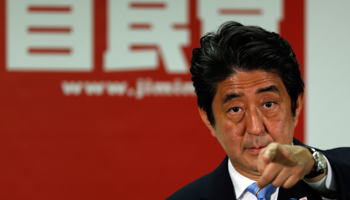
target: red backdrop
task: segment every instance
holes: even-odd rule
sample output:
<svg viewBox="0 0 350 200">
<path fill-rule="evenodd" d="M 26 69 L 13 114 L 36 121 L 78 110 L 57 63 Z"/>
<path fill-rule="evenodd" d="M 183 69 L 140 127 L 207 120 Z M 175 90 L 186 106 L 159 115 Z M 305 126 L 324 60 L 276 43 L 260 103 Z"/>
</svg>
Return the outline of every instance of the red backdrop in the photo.
<svg viewBox="0 0 350 200">
<path fill-rule="evenodd" d="M 0 199 L 163 199 L 185 184 L 215 169 L 225 155 L 222 149 L 201 121 L 197 111 L 196 98 L 192 95 L 153 93 L 138 99 L 134 95 L 139 78 L 153 79 L 151 83 L 169 81 L 173 83 L 180 78 L 182 84 L 188 83 L 191 74 L 168 73 L 160 48 L 155 45 L 133 46 L 134 50 L 150 49 L 156 51 L 158 56 L 158 63 L 155 70 L 141 70 L 106 72 L 103 56 L 108 46 L 107 36 L 108 28 L 108 0 L 93 0 L 93 41 L 92 70 L 86 72 L 50 70 L 12 70 L 8 61 L 9 50 L 6 19 L 8 15 L 6 1 L 2 0 L 0 4 L 0 126 Z M 280 33 L 289 40 L 295 51 L 299 62 L 304 66 L 304 0 L 290 1 L 284 0 L 283 19 L 280 23 Z M 62 89 L 64 81 L 73 81 L 107 83 L 111 81 L 127 82 L 131 92 L 121 95 L 110 95 L 106 93 L 91 95 L 85 90 L 77 95 L 67 94 Z M 188 23 L 177 28 L 188 31 L 189 44 L 182 46 L 188 66 L 192 49 L 198 45 L 203 19 L 198 17 L 198 0 L 188 0 Z M 296 137 L 303 140 L 304 114 L 302 113 L 300 123 L 296 131 Z"/>
</svg>

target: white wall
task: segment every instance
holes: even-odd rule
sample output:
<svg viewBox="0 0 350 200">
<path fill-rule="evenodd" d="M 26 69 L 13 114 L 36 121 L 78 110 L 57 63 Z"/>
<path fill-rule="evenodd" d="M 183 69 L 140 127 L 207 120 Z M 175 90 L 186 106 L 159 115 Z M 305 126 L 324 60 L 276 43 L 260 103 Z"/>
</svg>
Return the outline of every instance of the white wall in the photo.
<svg viewBox="0 0 350 200">
<path fill-rule="evenodd" d="M 350 0 L 344 0 L 331 1 L 327 0 L 307 0 L 306 15 L 306 98 L 306 141 L 309 145 L 324 149 L 340 146 L 350 146 L 350 77 L 350 11 Z"/>
</svg>

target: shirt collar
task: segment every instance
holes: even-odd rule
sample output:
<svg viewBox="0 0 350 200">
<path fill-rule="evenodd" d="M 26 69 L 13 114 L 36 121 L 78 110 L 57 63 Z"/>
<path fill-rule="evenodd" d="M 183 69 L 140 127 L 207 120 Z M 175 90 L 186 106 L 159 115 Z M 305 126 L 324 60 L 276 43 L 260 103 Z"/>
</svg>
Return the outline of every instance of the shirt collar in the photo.
<svg viewBox="0 0 350 200">
<path fill-rule="evenodd" d="M 248 178 L 237 172 L 230 161 L 230 159 L 228 159 L 228 168 L 229 174 L 233 184 L 236 196 L 236 197 L 238 200 L 245 191 L 248 186 L 255 182 L 255 181 Z"/>
</svg>

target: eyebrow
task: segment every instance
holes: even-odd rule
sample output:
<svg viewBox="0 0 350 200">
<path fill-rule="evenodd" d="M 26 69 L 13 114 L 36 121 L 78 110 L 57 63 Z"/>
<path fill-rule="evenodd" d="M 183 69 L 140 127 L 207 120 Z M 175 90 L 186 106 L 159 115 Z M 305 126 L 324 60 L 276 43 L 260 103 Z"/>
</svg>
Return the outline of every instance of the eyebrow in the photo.
<svg viewBox="0 0 350 200">
<path fill-rule="evenodd" d="M 256 91 L 256 94 L 258 94 L 266 92 L 273 92 L 277 94 L 280 94 L 280 92 L 277 86 L 273 85 L 263 88 L 261 88 Z M 244 93 L 231 93 L 227 94 L 223 100 L 223 104 L 224 104 L 229 101 L 235 98 L 241 97 L 244 96 Z"/>
<path fill-rule="evenodd" d="M 228 94 L 227 94 L 223 100 L 223 104 L 224 104 L 232 99 L 239 97 L 241 97 L 245 95 L 242 93 L 230 93 Z"/>
<path fill-rule="evenodd" d="M 265 88 L 262 88 L 257 91 L 256 94 L 259 94 L 265 92 L 273 92 L 277 94 L 280 94 L 280 92 L 277 86 L 273 85 L 269 86 Z"/>
</svg>

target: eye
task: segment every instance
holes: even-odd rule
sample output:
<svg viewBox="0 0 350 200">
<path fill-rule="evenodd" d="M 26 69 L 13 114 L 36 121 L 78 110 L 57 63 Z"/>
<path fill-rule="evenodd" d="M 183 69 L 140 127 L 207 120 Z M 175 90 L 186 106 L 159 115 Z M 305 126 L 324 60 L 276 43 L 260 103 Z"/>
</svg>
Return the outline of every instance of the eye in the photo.
<svg viewBox="0 0 350 200">
<path fill-rule="evenodd" d="M 241 111 L 243 109 L 239 107 L 234 107 L 229 110 L 232 112 L 237 113 Z"/>
<path fill-rule="evenodd" d="M 270 108 L 274 106 L 276 104 L 273 102 L 267 102 L 263 104 L 263 107 L 266 108 Z"/>
</svg>

